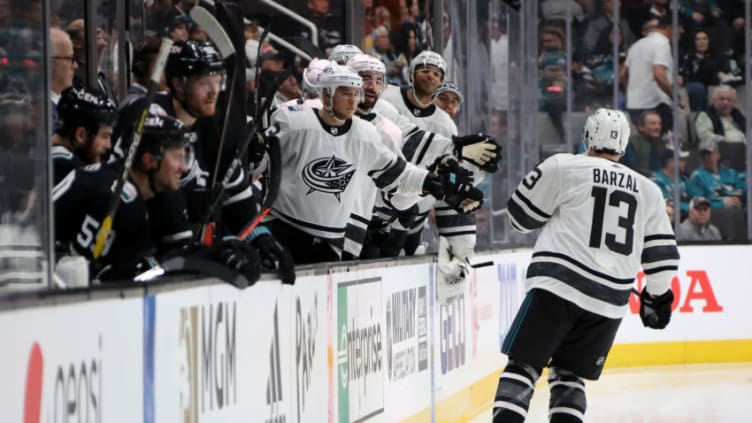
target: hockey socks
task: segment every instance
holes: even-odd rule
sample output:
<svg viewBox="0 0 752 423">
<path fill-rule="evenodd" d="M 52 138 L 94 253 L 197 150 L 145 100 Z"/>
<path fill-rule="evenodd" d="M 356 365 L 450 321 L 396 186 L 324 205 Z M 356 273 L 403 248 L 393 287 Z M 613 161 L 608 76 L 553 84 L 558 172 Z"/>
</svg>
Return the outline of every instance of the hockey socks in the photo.
<svg viewBox="0 0 752 423">
<path fill-rule="evenodd" d="M 579 423 L 583 422 L 586 409 L 586 400 L 584 380 L 568 370 L 561 369 L 554 367 L 550 367 L 548 379 L 550 392 L 549 411 L 549 418 L 551 423 Z"/>
<path fill-rule="evenodd" d="M 535 387 L 535 383 L 540 375 L 540 371 L 535 369 L 529 365 L 510 360 L 500 376 L 493 408 L 493 423 L 521 423 L 525 421 L 531 399 L 533 395 Z"/>
</svg>

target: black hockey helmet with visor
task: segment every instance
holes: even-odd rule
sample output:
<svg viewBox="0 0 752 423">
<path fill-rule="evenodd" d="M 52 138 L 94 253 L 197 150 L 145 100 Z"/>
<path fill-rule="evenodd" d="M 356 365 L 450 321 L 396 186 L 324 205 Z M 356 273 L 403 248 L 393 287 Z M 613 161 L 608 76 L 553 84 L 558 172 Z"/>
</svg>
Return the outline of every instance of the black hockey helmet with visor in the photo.
<svg viewBox="0 0 752 423">
<path fill-rule="evenodd" d="M 192 144 L 196 135 L 191 132 L 187 132 L 183 123 L 179 120 L 169 115 L 158 105 L 152 104 L 144 124 L 141 140 L 137 150 L 136 163 L 140 163 L 143 155 L 148 152 L 154 155 L 160 163 L 167 149 L 171 147 L 185 147 L 185 153 L 184 160 L 187 168 L 190 168 L 193 162 L 193 151 Z"/>
</svg>

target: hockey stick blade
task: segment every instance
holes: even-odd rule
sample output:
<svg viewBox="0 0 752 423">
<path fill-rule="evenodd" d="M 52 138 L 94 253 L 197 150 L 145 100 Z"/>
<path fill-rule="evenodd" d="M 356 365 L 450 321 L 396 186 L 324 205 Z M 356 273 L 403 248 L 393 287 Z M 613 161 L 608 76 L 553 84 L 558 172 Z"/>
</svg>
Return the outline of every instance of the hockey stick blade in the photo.
<svg viewBox="0 0 752 423">
<path fill-rule="evenodd" d="M 192 8 L 190 12 L 190 16 L 207 34 L 211 40 L 216 46 L 225 60 L 232 56 L 236 51 L 228 35 L 217 20 L 209 11 L 202 7 L 197 5 Z"/>
<path fill-rule="evenodd" d="M 171 39 L 163 38 L 154 68 L 150 78 L 148 90 L 145 99 L 145 104 L 139 116 L 125 160 L 122 172 L 119 178 L 111 196 L 107 214 L 101 224 L 97 233 L 93 254 L 94 260 L 98 259 L 101 255 L 112 229 L 112 225 L 115 214 L 120 202 L 121 195 L 137 150 L 140 143 L 144 125 L 150 106 L 154 99 L 159 89 L 159 85 L 162 74 L 173 43 Z"/>
</svg>

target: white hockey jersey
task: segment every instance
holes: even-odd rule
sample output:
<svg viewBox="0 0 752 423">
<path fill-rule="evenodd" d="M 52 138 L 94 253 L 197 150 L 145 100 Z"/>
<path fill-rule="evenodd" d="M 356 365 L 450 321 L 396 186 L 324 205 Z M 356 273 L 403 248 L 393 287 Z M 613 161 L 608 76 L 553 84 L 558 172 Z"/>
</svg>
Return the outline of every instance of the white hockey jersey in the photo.
<svg viewBox="0 0 752 423">
<path fill-rule="evenodd" d="M 392 192 L 399 195 L 414 196 L 422 192 L 422 186 L 428 171 L 410 165 L 402 158 L 388 149 L 381 143 L 375 127 L 369 123 L 357 118 L 349 120 L 342 127 L 332 127 L 320 120 L 316 109 L 293 110 L 281 108 L 272 115 L 272 127 L 267 130 L 279 137 L 280 143 L 282 170 L 279 193 L 272 209 L 272 215 L 290 225 L 311 235 L 327 240 L 336 252 L 346 251 L 355 256 L 359 255 L 370 219 L 375 196 L 373 190 L 361 188 L 374 185 L 385 192 Z"/>
<path fill-rule="evenodd" d="M 648 291 L 652 294 L 663 294 L 677 271 L 679 256 L 673 231 L 665 209 L 665 203 L 659 189 L 653 182 L 623 165 L 602 158 L 583 155 L 558 154 L 548 158 L 532 170 L 521 182 L 508 202 L 508 211 L 513 228 L 523 232 L 543 228 L 536 242 L 531 263 L 527 270 L 526 289 L 540 288 L 551 292 L 591 312 L 611 318 L 621 318 L 625 314 L 633 282 L 641 267 L 646 275 Z"/>
<path fill-rule="evenodd" d="M 397 124 L 403 132 L 402 150 L 406 159 L 412 163 L 422 166 L 430 166 L 441 156 L 453 153 L 452 136 L 457 135 L 458 129 L 447 113 L 432 104 L 424 110 L 413 106 L 407 98 L 406 89 L 389 85 L 376 103 L 374 110 Z M 476 242 L 476 230 L 474 214 L 461 214 L 442 201 L 437 201 L 432 197 L 427 197 L 418 202 L 419 214 L 415 220 L 415 224 L 407 230 L 411 234 L 420 232 L 431 209 L 435 207 L 438 233 L 447 238 L 455 251 L 472 252 Z M 476 185 L 483 179 L 483 171 L 469 164 L 468 168 L 474 172 Z"/>
</svg>

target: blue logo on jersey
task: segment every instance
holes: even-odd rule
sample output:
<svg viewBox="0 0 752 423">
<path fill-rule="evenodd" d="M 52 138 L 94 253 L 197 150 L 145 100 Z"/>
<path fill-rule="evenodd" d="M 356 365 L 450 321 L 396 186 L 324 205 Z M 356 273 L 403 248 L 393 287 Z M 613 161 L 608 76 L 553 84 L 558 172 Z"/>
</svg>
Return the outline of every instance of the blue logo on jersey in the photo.
<svg viewBox="0 0 752 423">
<path fill-rule="evenodd" d="M 309 188 L 307 195 L 315 191 L 333 194 L 338 201 L 340 201 L 340 194 L 345 191 L 355 171 L 355 167 L 341 159 L 332 156 L 323 158 L 316 159 L 306 164 L 302 173 L 302 178 L 304 182 Z"/>
</svg>

